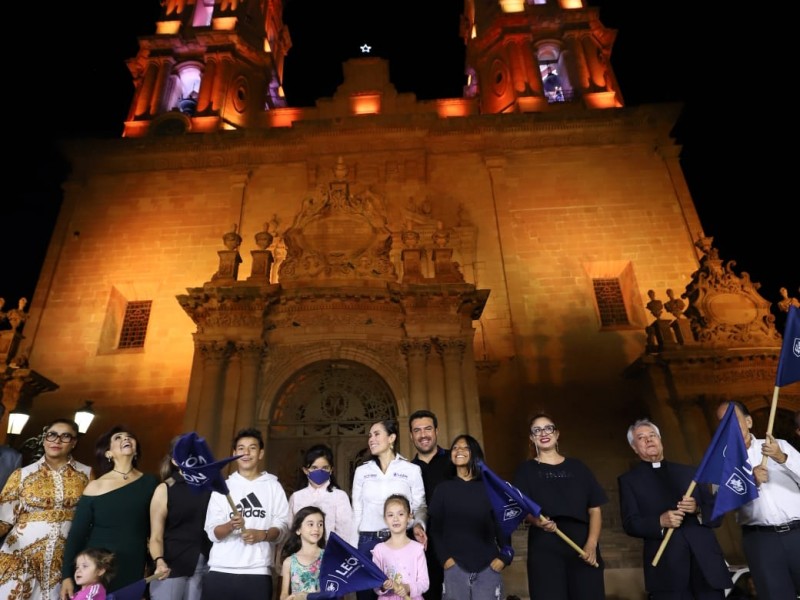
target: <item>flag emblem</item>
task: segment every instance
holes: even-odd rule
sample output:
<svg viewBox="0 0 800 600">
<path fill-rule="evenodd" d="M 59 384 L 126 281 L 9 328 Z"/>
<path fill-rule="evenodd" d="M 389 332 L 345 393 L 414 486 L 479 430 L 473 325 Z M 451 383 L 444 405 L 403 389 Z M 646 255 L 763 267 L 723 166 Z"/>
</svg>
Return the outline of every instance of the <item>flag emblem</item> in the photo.
<svg viewBox="0 0 800 600">
<path fill-rule="evenodd" d="M 748 491 L 747 482 L 738 472 L 733 472 L 729 478 L 726 483 L 726 487 L 735 493 L 741 496 L 746 495 Z"/>
<path fill-rule="evenodd" d="M 505 507 L 503 514 L 503 520 L 506 521 L 510 520 L 515 519 L 521 515 L 522 511 L 518 506 L 513 506 L 511 507 Z"/>
<path fill-rule="evenodd" d="M 793 341 L 792 351 L 793 351 L 794 356 L 800 358 L 800 338 L 795 338 Z"/>
</svg>

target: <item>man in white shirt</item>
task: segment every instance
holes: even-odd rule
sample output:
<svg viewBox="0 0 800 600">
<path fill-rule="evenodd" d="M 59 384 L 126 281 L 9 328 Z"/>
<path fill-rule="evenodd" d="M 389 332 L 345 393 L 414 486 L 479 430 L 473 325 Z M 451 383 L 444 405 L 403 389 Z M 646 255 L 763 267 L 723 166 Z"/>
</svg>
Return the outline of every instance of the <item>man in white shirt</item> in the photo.
<svg viewBox="0 0 800 600">
<path fill-rule="evenodd" d="M 733 402 L 738 420 L 759 490 L 759 497 L 737 509 L 737 521 L 742 527 L 743 548 L 759 598 L 773 600 L 794 599 L 800 592 L 800 453 L 786 441 L 768 435 L 766 440 L 756 439 L 750 432 L 753 422 L 747 408 L 739 402 Z M 723 418 L 729 402 L 719 404 L 717 411 L 718 420 Z M 767 457 L 766 466 L 761 466 L 763 456 Z"/>
</svg>

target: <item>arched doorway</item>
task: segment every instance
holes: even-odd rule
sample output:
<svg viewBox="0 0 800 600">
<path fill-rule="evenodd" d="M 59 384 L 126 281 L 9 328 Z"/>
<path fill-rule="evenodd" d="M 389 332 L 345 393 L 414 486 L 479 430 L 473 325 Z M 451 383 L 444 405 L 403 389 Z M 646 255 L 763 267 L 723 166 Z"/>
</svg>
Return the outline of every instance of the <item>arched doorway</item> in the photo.
<svg viewBox="0 0 800 600">
<path fill-rule="evenodd" d="M 350 494 L 352 474 L 357 464 L 359 453 L 365 449 L 369 425 L 377 420 L 398 418 L 397 403 L 387 383 L 375 371 L 360 363 L 348 360 L 323 360 L 309 364 L 295 373 L 281 388 L 272 407 L 268 425 L 267 471 L 277 475 L 289 495 L 296 489 L 298 472 L 305 450 L 314 444 L 325 443 L 333 449 L 337 482 Z"/>
</svg>

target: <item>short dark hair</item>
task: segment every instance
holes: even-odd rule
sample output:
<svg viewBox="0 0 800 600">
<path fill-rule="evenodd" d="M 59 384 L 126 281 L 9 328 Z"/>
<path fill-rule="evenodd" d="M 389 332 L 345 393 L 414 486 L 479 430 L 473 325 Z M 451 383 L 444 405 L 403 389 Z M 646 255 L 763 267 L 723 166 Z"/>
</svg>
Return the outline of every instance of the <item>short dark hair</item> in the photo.
<svg viewBox="0 0 800 600">
<path fill-rule="evenodd" d="M 438 420 L 436 415 L 431 411 L 422 409 L 424 410 L 418 410 L 413 413 L 409 416 L 409 430 L 413 429 L 412 428 L 412 422 L 417 419 L 424 418 L 428 418 L 432 419 L 435 429 L 438 428 Z"/>
<path fill-rule="evenodd" d="M 52 421 L 45 426 L 45 431 L 49 429 L 56 424 L 65 424 L 72 428 L 76 435 L 79 434 L 79 428 L 77 424 L 74 420 L 67 418 L 57 418 Z"/>
<path fill-rule="evenodd" d="M 245 428 L 238 431 L 234 437 L 232 443 L 232 449 L 235 449 L 237 444 L 239 440 L 246 437 L 250 437 L 255 439 L 258 441 L 260 450 L 265 448 L 262 434 L 260 430 L 256 428 Z"/>
<path fill-rule="evenodd" d="M 737 407 L 744 417 L 751 416 L 750 412 L 744 404 L 739 401 L 733 400 L 721 400 L 718 404 L 718 406 L 722 406 L 728 404 L 733 404 L 736 409 Z"/>
<path fill-rule="evenodd" d="M 552 416 L 548 413 L 544 411 L 540 411 L 531 417 L 529 421 L 528 429 L 530 429 L 535 421 L 540 418 L 545 418 L 551 421 L 557 430 L 558 428 Z"/>
</svg>

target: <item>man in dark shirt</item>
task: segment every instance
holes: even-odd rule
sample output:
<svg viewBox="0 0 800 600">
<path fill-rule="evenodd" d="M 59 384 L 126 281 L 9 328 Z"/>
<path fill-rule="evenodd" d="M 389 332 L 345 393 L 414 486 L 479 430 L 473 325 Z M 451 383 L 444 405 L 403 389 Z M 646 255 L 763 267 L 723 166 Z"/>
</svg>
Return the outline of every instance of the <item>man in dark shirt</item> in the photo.
<svg viewBox="0 0 800 600">
<path fill-rule="evenodd" d="M 429 506 L 436 487 L 440 483 L 455 475 L 455 468 L 450 459 L 450 452 L 438 446 L 438 419 L 433 412 L 426 410 L 418 410 L 410 415 L 409 420 L 410 436 L 417 453 L 412 462 L 421 468 L 425 491 L 426 503 Z M 441 600 L 442 596 L 443 572 L 442 566 L 438 561 L 429 535 L 426 555 L 430 585 L 428 592 L 423 594 L 424 600 Z M 428 531 L 431 523 L 427 523 Z"/>
</svg>

